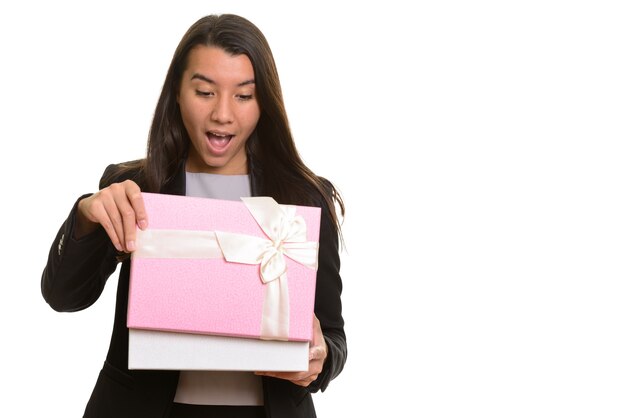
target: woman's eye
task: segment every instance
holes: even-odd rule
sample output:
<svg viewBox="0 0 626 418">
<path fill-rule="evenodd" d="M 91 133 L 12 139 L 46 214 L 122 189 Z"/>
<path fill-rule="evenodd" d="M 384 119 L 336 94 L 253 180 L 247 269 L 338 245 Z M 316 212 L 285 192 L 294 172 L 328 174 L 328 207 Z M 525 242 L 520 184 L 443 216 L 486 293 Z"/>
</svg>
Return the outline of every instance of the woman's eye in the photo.
<svg viewBox="0 0 626 418">
<path fill-rule="evenodd" d="M 236 97 L 240 100 L 244 101 L 251 100 L 253 97 L 253 95 L 239 95 Z"/>
<path fill-rule="evenodd" d="M 212 96 L 213 94 L 213 92 L 206 91 L 196 90 L 196 94 L 199 96 L 205 97 Z"/>
</svg>

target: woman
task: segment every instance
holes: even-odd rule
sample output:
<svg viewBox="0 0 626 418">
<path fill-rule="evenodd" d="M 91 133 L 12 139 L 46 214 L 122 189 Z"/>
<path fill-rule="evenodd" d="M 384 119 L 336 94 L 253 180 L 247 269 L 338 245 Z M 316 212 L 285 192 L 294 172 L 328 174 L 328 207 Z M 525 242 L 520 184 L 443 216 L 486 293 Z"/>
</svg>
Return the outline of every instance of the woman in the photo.
<svg viewBox="0 0 626 418">
<path fill-rule="evenodd" d="M 331 183 L 313 174 L 300 159 L 289 128 L 276 67 L 267 41 L 257 27 L 242 17 L 231 15 L 203 17 L 189 28 L 175 51 L 156 109 L 149 136 L 146 159 L 108 166 L 100 182 L 100 191 L 79 197 L 53 243 L 42 279 L 42 292 L 46 301 L 57 311 L 74 311 L 86 308 L 98 299 L 108 278 L 122 260 L 118 286 L 114 327 L 107 357 L 85 411 L 85 417 L 158 417 L 231 416 L 304 417 L 315 416 L 311 393 L 325 388 L 343 369 L 347 353 L 340 298 L 342 286 L 339 271 L 337 205 L 343 215 L 343 202 Z M 308 371 L 295 373 L 268 372 L 219 374 L 210 372 L 198 374 L 174 371 L 128 370 L 128 330 L 126 326 L 130 254 L 134 249 L 136 226 L 144 230 L 150 221 L 145 212 L 140 191 L 223 198 L 233 179 L 239 195 L 267 195 L 284 204 L 322 206 L 314 323 Z M 207 181 L 216 182 L 208 192 Z"/>
</svg>

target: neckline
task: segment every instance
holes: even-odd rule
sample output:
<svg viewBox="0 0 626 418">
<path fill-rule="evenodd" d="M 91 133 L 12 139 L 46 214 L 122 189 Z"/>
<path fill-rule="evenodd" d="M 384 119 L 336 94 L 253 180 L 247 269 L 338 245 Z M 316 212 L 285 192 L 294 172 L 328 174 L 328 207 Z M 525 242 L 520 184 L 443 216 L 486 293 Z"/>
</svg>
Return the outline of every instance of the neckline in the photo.
<svg viewBox="0 0 626 418">
<path fill-rule="evenodd" d="M 187 175 L 199 176 L 216 177 L 230 178 L 245 177 L 249 177 L 249 174 L 221 174 L 213 173 L 197 172 L 193 172 L 185 171 L 186 176 Z"/>
</svg>

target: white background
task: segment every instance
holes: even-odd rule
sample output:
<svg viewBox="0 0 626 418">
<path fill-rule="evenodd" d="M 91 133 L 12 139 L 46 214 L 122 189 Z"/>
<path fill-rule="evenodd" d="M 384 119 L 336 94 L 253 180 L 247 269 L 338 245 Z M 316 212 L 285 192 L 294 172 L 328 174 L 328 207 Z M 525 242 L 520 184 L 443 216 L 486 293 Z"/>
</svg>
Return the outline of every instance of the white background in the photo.
<svg viewBox="0 0 626 418">
<path fill-rule="evenodd" d="M 106 164 L 142 157 L 152 114 L 172 53 L 187 27 L 204 14 L 231 12 L 250 18 L 266 35 L 275 54 L 291 124 L 302 156 L 314 171 L 332 180 L 343 192 L 348 210 L 343 229 L 348 250 L 343 253 L 344 307 L 350 354 L 344 371 L 323 394 L 314 395 L 319 416 L 514 417 L 624 417 L 626 413 L 626 260 L 626 151 L 626 13 L 620 1 L 445 1 L 413 2 L 391 1 L 375 2 L 248 2 L 229 1 L 177 2 L 110 2 L 26 1 L 0 5 L 0 108 L 3 272 L 0 276 L 2 410 L 15 405 L 27 410 L 22 416 L 80 417 L 108 349 L 117 277 L 112 277 L 99 301 L 85 312 L 57 314 L 41 299 L 39 283 L 51 241 L 77 196 L 95 190 Z"/>
</svg>

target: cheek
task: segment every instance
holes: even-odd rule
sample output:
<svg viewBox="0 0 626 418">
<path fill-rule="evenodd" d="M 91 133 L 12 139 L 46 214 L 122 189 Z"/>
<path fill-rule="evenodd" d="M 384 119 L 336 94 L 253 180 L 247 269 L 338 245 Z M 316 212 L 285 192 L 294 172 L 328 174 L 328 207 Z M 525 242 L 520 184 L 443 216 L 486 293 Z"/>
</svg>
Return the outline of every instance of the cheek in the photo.
<svg viewBox="0 0 626 418">
<path fill-rule="evenodd" d="M 202 118 L 198 111 L 197 107 L 181 101 L 179 105 L 180 110 L 181 114 L 181 118 L 186 129 L 189 131 L 196 129 Z"/>
<path fill-rule="evenodd" d="M 246 116 L 246 123 L 247 127 L 250 131 L 254 130 L 259 120 L 260 116 L 260 111 L 257 110 L 249 112 Z"/>
</svg>

